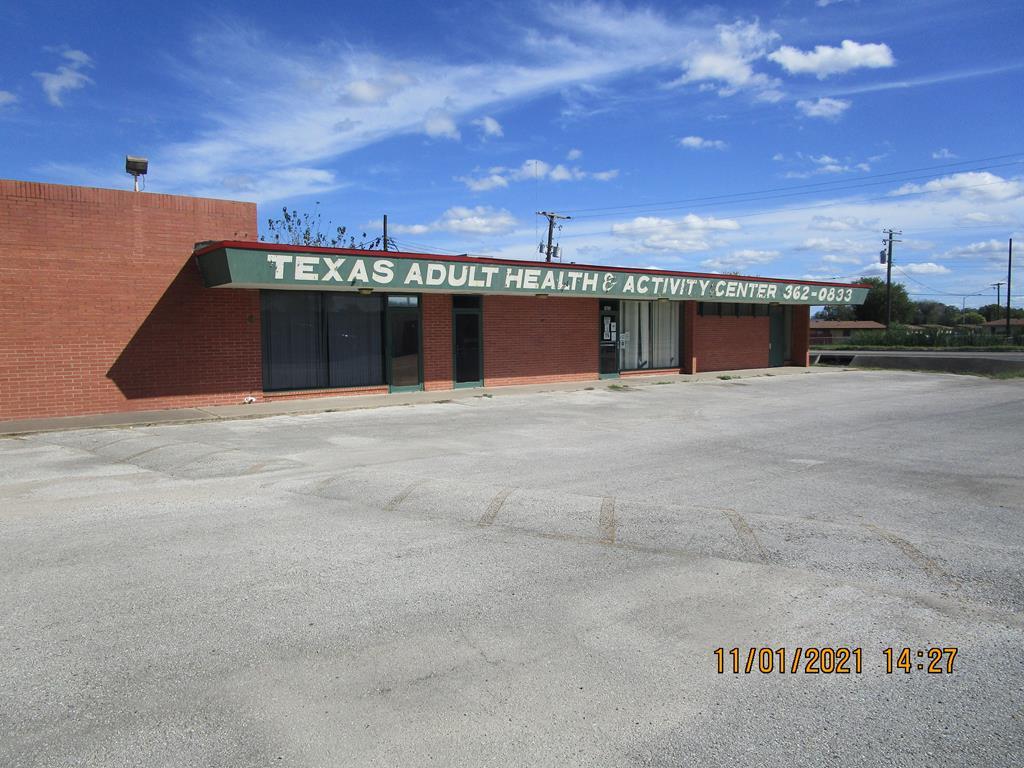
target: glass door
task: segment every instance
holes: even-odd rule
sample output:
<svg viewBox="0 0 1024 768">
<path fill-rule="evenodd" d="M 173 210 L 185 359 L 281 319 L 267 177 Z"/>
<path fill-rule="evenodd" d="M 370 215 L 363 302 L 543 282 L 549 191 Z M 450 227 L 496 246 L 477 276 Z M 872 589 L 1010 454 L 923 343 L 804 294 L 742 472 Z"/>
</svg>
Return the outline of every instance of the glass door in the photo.
<svg viewBox="0 0 1024 768">
<path fill-rule="evenodd" d="M 420 315 L 418 296 L 388 295 L 386 328 L 388 339 L 388 380 L 390 392 L 416 391 L 422 389 L 422 377 Z"/>
<path fill-rule="evenodd" d="M 599 323 L 599 378 L 614 378 L 619 376 L 619 302 L 615 300 L 605 300 L 600 302 Z"/>
<path fill-rule="evenodd" d="M 453 296 L 453 325 L 454 383 L 455 387 L 476 387 L 483 386 L 483 356 L 481 300 L 479 296 Z"/>
</svg>

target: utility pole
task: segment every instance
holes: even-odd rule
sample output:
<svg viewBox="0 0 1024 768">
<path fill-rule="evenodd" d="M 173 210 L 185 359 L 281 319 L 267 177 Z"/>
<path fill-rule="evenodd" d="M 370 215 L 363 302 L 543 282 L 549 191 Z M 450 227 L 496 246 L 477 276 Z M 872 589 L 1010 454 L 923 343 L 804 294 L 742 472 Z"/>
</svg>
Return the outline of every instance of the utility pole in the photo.
<svg viewBox="0 0 1024 768">
<path fill-rule="evenodd" d="M 546 257 L 546 262 L 551 262 L 554 250 L 553 242 L 553 238 L 555 223 L 557 219 L 566 220 L 570 220 L 571 216 L 562 215 L 552 212 L 540 211 L 535 214 L 548 218 L 548 232 L 546 250 L 541 245 L 542 251 Z"/>
<path fill-rule="evenodd" d="M 383 250 L 388 252 L 388 215 L 384 213 L 383 218 Z"/>
<path fill-rule="evenodd" d="M 998 320 L 998 312 L 1000 311 L 1002 302 L 1001 299 L 1001 288 L 1005 283 L 1000 281 L 992 284 L 989 286 L 996 288 L 997 292 L 997 298 L 995 316 L 993 320 Z"/>
<path fill-rule="evenodd" d="M 1008 251 L 1008 268 L 1006 285 L 1007 285 L 1006 325 L 1006 333 L 1008 344 L 1011 338 L 1011 291 L 1012 269 L 1012 247 L 1013 241 L 1010 237 Z"/>
<path fill-rule="evenodd" d="M 886 290 L 886 330 L 888 331 L 891 325 L 892 313 L 891 280 L 892 259 L 893 251 L 893 243 L 902 241 L 893 239 L 893 234 L 902 234 L 902 231 L 896 231 L 890 228 L 882 231 L 889 236 L 883 243 L 887 245 L 886 261 L 887 267 Z"/>
</svg>

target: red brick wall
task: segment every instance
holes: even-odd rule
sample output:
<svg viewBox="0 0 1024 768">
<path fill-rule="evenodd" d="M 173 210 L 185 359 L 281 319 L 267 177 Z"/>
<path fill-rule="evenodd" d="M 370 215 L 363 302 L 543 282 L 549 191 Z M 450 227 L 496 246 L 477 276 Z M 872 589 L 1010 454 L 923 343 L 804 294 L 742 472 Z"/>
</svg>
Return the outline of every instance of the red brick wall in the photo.
<svg viewBox="0 0 1024 768">
<path fill-rule="evenodd" d="M 807 367 L 809 363 L 810 307 L 796 305 L 792 307 L 791 324 L 791 365 Z"/>
<path fill-rule="evenodd" d="M 485 384 L 491 386 L 596 379 L 598 375 L 598 299 L 552 297 L 541 299 L 530 296 L 486 296 L 483 301 L 484 331 L 484 368 Z"/>
<path fill-rule="evenodd" d="M 248 203 L 0 180 L 0 328 L 4 329 L 0 349 L 0 420 L 240 402 L 247 395 L 261 395 L 259 303 L 256 290 L 204 289 L 191 255 L 196 240 L 254 239 L 257 234 L 256 206 Z"/>
<path fill-rule="evenodd" d="M 424 390 L 444 390 L 453 388 L 452 307 L 452 296 L 448 294 L 422 294 L 423 356 Z"/>
<path fill-rule="evenodd" d="M 693 355 L 696 359 L 696 372 L 769 367 L 769 348 L 770 326 L 768 317 L 704 317 L 694 314 L 693 319 Z"/>
</svg>

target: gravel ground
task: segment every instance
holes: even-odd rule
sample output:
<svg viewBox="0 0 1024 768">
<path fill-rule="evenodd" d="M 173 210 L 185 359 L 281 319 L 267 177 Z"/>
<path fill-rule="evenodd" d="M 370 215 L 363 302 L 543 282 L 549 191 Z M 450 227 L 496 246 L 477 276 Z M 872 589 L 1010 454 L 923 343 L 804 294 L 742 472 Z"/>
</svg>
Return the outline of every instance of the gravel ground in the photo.
<svg viewBox="0 0 1024 768">
<path fill-rule="evenodd" d="M 859 371 L 550 393 L 244 421 L 40 434 L 0 440 L 0 766 L 337 766 L 341 765 L 848 766 L 1019 765 L 1024 744 L 1024 381 L 907 373 Z M 860 674 L 718 674 L 714 649 L 773 648 L 861 648 Z M 918 671 L 916 651 L 958 647 L 951 675 Z M 886 675 L 882 649 L 910 647 L 913 671 Z"/>
</svg>

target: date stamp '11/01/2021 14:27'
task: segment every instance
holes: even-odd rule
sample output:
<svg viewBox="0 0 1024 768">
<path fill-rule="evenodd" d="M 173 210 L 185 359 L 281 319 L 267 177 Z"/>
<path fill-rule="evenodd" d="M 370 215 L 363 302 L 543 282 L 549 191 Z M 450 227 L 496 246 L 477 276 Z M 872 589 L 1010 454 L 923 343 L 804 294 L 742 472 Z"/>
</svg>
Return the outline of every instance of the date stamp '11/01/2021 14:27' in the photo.
<svg viewBox="0 0 1024 768">
<path fill-rule="evenodd" d="M 783 647 L 715 648 L 714 655 L 717 673 L 750 674 L 754 673 L 769 674 L 861 674 L 864 669 L 864 650 L 859 647 L 797 647 L 790 649 Z M 928 647 L 923 649 L 887 647 L 881 650 L 883 664 L 878 667 L 888 674 L 899 672 L 906 674 L 917 671 L 933 674 L 952 674 L 954 661 L 959 649 L 955 647 Z"/>
</svg>

